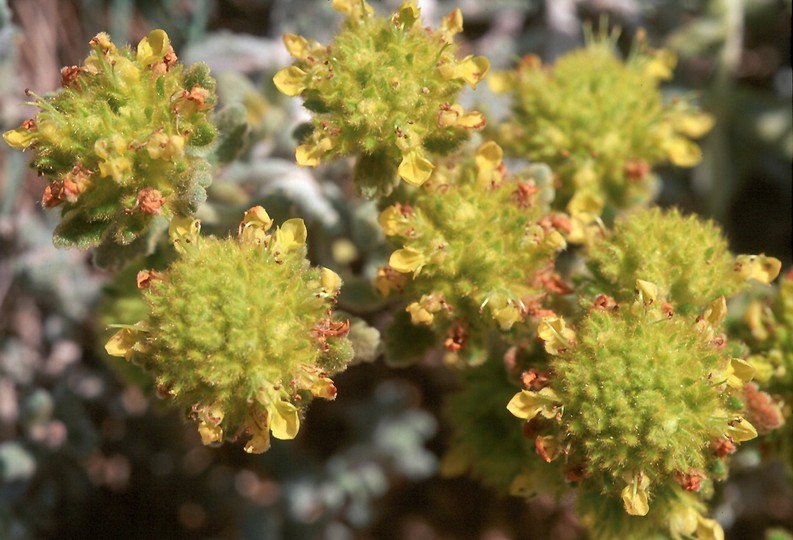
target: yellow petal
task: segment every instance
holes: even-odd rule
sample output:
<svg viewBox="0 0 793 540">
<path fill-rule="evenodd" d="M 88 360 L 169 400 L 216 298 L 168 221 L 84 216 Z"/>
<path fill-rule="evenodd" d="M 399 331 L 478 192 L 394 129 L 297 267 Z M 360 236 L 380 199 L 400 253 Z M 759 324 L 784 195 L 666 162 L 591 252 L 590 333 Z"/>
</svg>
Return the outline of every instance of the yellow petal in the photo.
<svg viewBox="0 0 793 540">
<path fill-rule="evenodd" d="M 477 169 L 477 178 L 480 183 L 489 183 L 492 178 L 492 173 L 501 165 L 503 157 L 503 150 L 499 145 L 492 141 L 488 141 L 478 147 L 475 153 L 475 165 Z"/>
<path fill-rule="evenodd" d="M 461 61 L 442 64 L 438 68 L 442 76 L 447 79 L 461 79 L 474 89 L 478 83 L 485 78 L 490 68 L 489 60 L 483 56 L 476 57 L 469 55 Z"/>
<path fill-rule="evenodd" d="M 565 321 L 560 317 L 543 317 L 538 326 L 538 335 L 545 343 L 545 350 L 552 355 L 560 354 L 562 350 L 570 346 L 570 342 L 575 338 L 575 332 L 571 329 L 566 327 Z"/>
<path fill-rule="evenodd" d="M 708 321 L 713 328 L 719 327 L 726 317 L 727 313 L 727 306 L 725 297 L 721 296 L 710 304 L 703 314 L 704 319 Z"/>
<path fill-rule="evenodd" d="M 557 230 L 554 229 L 548 232 L 545 236 L 543 242 L 543 246 L 547 247 L 555 251 L 559 251 L 565 249 L 567 245 L 566 241 L 562 234 Z"/>
<path fill-rule="evenodd" d="M 133 347 L 137 341 L 137 335 L 131 328 L 123 328 L 116 332 L 108 341 L 105 345 L 105 350 L 110 356 L 119 357 L 123 357 L 128 359 L 132 352 Z"/>
<path fill-rule="evenodd" d="M 360 18 L 364 16 L 371 16 L 374 12 L 372 7 L 363 0 L 332 0 L 331 5 L 332 8 L 351 17 Z"/>
<path fill-rule="evenodd" d="M 696 529 L 697 540 L 724 540 L 725 536 L 722 527 L 715 520 L 702 517 L 703 516 L 698 516 L 698 521 Z"/>
<path fill-rule="evenodd" d="M 731 373 L 730 378 L 734 378 L 734 388 L 742 388 L 752 380 L 756 371 L 755 367 L 751 363 L 739 358 L 733 358 L 730 363 Z"/>
<path fill-rule="evenodd" d="M 137 47 L 136 62 L 145 67 L 162 61 L 165 55 L 169 52 L 170 44 L 168 36 L 166 32 L 160 29 L 157 29 L 150 32 L 147 37 L 140 41 Z"/>
<path fill-rule="evenodd" d="M 626 512 L 631 515 L 638 516 L 645 516 L 649 511 L 649 505 L 648 494 L 644 488 L 638 485 L 637 486 L 635 481 L 630 483 L 622 490 L 621 495 Z"/>
<path fill-rule="evenodd" d="M 434 321 L 434 315 L 431 313 L 423 306 L 417 302 L 413 302 L 406 307 L 406 311 L 411 314 L 411 324 L 418 325 L 422 324 L 429 325 Z"/>
<path fill-rule="evenodd" d="M 676 65 L 677 61 L 676 55 L 672 51 L 665 49 L 655 50 L 651 61 L 645 67 L 645 74 L 650 77 L 660 80 L 668 80 L 672 78 L 673 71 Z"/>
<path fill-rule="evenodd" d="M 425 182 L 431 175 L 434 166 L 430 161 L 423 157 L 418 150 L 409 150 L 403 157 L 397 172 L 400 177 L 412 185 L 419 186 Z"/>
<path fill-rule="evenodd" d="M 338 274 L 332 270 L 324 267 L 322 267 L 320 271 L 320 286 L 326 291 L 334 294 L 341 289 L 342 280 Z"/>
<path fill-rule="evenodd" d="M 710 131 L 715 123 L 715 119 L 712 115 L 699 111 L 694 112 L 684 113 L 671 119 L 672 125 L 675 131 L 681 134 L 694 139 L 699 138 L 703 136 Z"/>
<path fill-rule="evenodd" d="M 675 165 L 682 167 L 693 167 L 701 161 L 701 150 L 697 144 L 685 138 L 674 136 L 666 142 L 665 147 L 669 160 Z"/>
<path fill-rule="evenodd" d="M 273 78 L 273 81 L 279 91 L 288 96 L 298 96 L 305 90 L 307 73 L 295 65 L 282 69 L 277 72 Z"/>
<path fill-rule="evenodd" d="M 486 120 L 483 114 L 477 111 L 471 111 L 456 118 L 456 125 L 465 129 L 477 130 L 483 128 L 486 124 Z"/>
<path fill-rule="evenodd" d="M 299 218 L 294 218 L 285 221 L 275 234 L 275 249 L 282 253 L 303 247 L 305 245 L 307 237 L 307 232 L 305 224 L 303 220 Z"/>
<path fill-rule="evenodd" d="M 578 190 L 568 203 L 567 208 L 570 215 L 575 218 L 580 218 L 584 224 L 588 224 L 601 214 L 604 205 L 604 201 L 601 195 L 590 190 Z"/>
<path fill-rule="evenodd" d="M 510 329 L 515 323 L 522 320 L 522 316 L 520 310 L 514 305 L 511 304 L 494 312 L 494 317 L 499 324 L 500 328 L 505 331 Z"/>
<path fill-rule="evenodd" d="M 274 222 L 262 206 L 255 206 L 246 211 L 243 218 L 243 222 L 246 226 L 248 225 L 263 229 L 265 231 L 269 230 Z"/>
<path fill-rule="evenodd" d="M 739 416 L 729 422 L 726 432 L 735 442 L 743 442 L 751 440 L 758 436 L 756 429 L 749 421 L 744 418 Z"/>
<path fill-rule="evenodd" d="M 296 34 L 286 33 L 283 37 L 284 44 L 287 50 L 293 57 L 301 60 L 305 60 L 309 54 L 309 43 L 304 37 Z"/>
<path fill-rule="evenodd" d="M 673 538 L 690 537 L 695 531 L 697 527 L 699 514 L 693 508 L 686 506 L 675 507 L 668 517 L 669 529 L 672 534 Z"/>
<path fill-rule="evenodd" d="M 519 418 L 523 419 L 530 420 L 539 414 L 544 417 L 550 419 L 555 417 L 561 402 L 556 393 L 551 388 L 547 387 L 537 392 L 527 390 L 523 390 L 517 394 L 511 399 L 506 408 L 510 413 Z"/>
<path fill-rule="evenodd" d="M 260 454 L 266 452 L 270 446 L 270 437 L 269 430 L 265 429 L 265 430 L 254 429 L 253 434 L 251 438 L 244 447 L 244 451 L 247 453 L 256 454 Z"/>
<path fill-rule="evenodd" d="M 418 20 L 420 23 L 420 11 L 415 2 L 413 1 L 405 1 L 400 7 L 396 14 L 399 24 L 404 28 L 412 28 Z"/>
<path fill-rule="evenodd" d="M 423 253 L 411 248 L 402 248 L 392 253 L 389 259 L 389 264 L 395 271 L 403 273 L 418 272 L 424 265 L 426 263 L 426 259 Z"/>
<path fill-rule="evenodd" d="M 178 252 L 181 252 L 189 246 L 197 243 L 201 226 L 199 221 L 189 216 L 187 217 L 177 217 L 172 220 L 169 229 L 169 238 Z"/>
<path fill-rule="evenodd" d="M 384 209 L 380 214 L 378 218 L 378 221 L 381 226 L 383 231 L 386 236 L 393 236 L 401 234 L 402 227 L 399 227 L 405 220 L 400 206 L 396 205 L 392 205 Z"/>
<path fill-rule="evenodd" d="M 35 131 L 31 129 L 21 127 L 16 129 L 7 131 L 3 133 L 3 138 L 6 143 L 13 148 L 20 150 L 26 150 L 35 140 Z"/>
<path fill-rule="evenodd" d="M 271 423 L 270 428 L 274 437 L 283 440 L 289 440 L 294 438 L 299 431 L 300 423 L 298 409 L 290 402 L 278 400 L 273 408 L 269 409 Z"/>
<path fill-rule="evenodd" d="M 201 437 L 202 444 L 207 445 L 212 445 L 223 441 L 223 431 L 220 426 L 208 424 L 207 422 L 202 421 L 198 427 L 198 431 Z"/>
<path fill-rule="evenodd" d="M 443 40 L 447 43 L 451 43 L 455 35 L 463 30 L 463 17 L 460 9 L 456 9 L 451 12 L 441 21 L 440 30 Z"/>
<path fill-rule="evenodd" d="M 765 284 L 769 284 L 778 276 L 781 269 L 781 261 L 773 257 L 769 257 L 763 254 L 759 255 L 740 255 L 736 258 L 735 269 L 744 280 L 755 280 Z"/>
<path fill-rule="evenodd" d="M 659 287 L 655 284 L 641 279 L 637 279 L 635 288 L 640 300 L 646 305 L 653 304 L 657 299 L 659 292 Z"/>
<path fill-rule="evenodd" d="M 332 142 L 328 137 L 320 139 L 316 144 L 309 143 L 298 146 L 295 151 L 296 162 L 301 166 L 306 167 L 315 167 L 320 164 L 320 160 L 323 154 L 332 148 Z"/>
</svg>

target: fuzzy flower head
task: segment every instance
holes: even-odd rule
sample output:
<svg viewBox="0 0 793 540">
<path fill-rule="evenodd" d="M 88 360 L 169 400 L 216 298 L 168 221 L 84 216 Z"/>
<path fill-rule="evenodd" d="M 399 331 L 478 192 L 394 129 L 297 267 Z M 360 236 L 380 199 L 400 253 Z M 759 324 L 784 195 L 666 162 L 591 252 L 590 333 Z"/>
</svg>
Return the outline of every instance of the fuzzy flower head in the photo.
<svg viewBox="0 0 793 540">
<path fill-rule="evenodd" d="M 487 74 L 490 63 L 483 57 L 457 58 L 453 37 L 462 30 L 462 14 L 456 9 L 444 19 L 439 29 L 432 31 L 423 26 L 415 1 L 405 1 L 390 18 L 378 17 L 364 0 L 341 0 L 333 2 L 333 7 L 347 16 L 342 29 L 328 47 L 291 33 L 284 36 L 284 43 L 296 62 L 275 74 L 274 83 L 283 94 L 303 97 L 305 107 L 313 113 L 313 130 L 296 149 L 296 161 L 303 166 L 317 166 L 320 162 L 350 155 L 358 156 L 354 177 L 357 188 L 364 196 L 373 197 L 388 194 L 400 177 L 412 185 L 420 185 L 429 178 L 436 165 L 430 154 L 447 154 L 467 138 L 470 131 L 481 129 L 486 124 L 483 115 L 475 111 L 465 111 L 455 100 L 466 84 L 474 88 Z"/>
<path fill-rule="evenodd" d="M 781 267 L 780 260 L 763 255 L 731 255 L 726 239 L 717 225 L 710 221 L 704 221 L 694 216 L 683 216 L 676 209 L 666 210 L 652 208 L 638 211 L 624 216 L 615 223 L 613 232 L 589 244 L 589 265 L 602 291 L 621 300 L 627 300 L 633 296 L 638 280 L 654 284 L 657 288 L 656 295 L 674 305 L 676 309 L 686 312 L 700 310 L 720 296 L 731 297 L 750 281 L 769 283 L 776 278 Z M 646 289 L 645 296 L 652 293 Z"/>
<path fill-rule="evenodd" d="M 574 219 L 591 220 L 591 213 L 611 218 L 617 211 L 645 204 L 655 196 L 656 181 L 651 173 L 651 168 L 666 161 L 682 167 L 693 167 L 701 158 L 700 148 L 691 140 L 701 137 L 710 130 L 714 120 L 683 98 L 666 103 L 659 90 L 660 81 L 670 78 L 675 59 L 671 52 L 660 50 L 650 50 L 640 42 L 624 63 L 615 55 L 615 38 L 591 38 L 588 46 L 561 57 L 551 66 L 546 66 L 535 56 L 525 57 L 515 71 L 494 75 L 490 80 L 494 90 L 511 94 L 514 118 L 500 127 L 499 141 L 511 155 L 547 163 L 558 176 L 559 195 L 555 203 L 559 208 L 566 208 Z"/>
<path fill-rule="evenodd" d="M 543 418 L 547 429 L 537 441 L 540 458 L 532 460 L 531 467 L 557 464 L 565 473 L 574 469 L 584 516 L 592 510 L 586 506 L 598 497 L 602 506 L 622 509 L 613 516 L 602 515 L 603 537 L 641 537 L 645 528 L 657 534 L 671 530 L 672 513 L 684 511 L 679 502 L 690 493 L 695 497 L 687 506 L 698 510 L 697 499 L 726 474 L 725 452 L 715 450 L 722 441 L 734 446 L 757 436 L 757 431 L 746 416 L 743 390 L 754 374 L 745 361 L 731 357 L 722 339 L 714 339 L 714 334 L 721 334 L 724 315 L 723 298 L 713 303 L 697 317 L 687 317 L 673 313 L 640 290 L 632 303 L 594 302 L 585 318 L 572 329 L 558 319 L 547 321 L 539 336 L 546 344 L 564 342 L 565 347 L 554 347 L 547 386 L 525 389 L 515 395 L 506 407 L 512 414 L 531 423 Z M 654 290 L 649 281 L 641 286 L 646 291 Z M 625 515 L 643 518 L 626 520 Z"/>
<path fill-rule="evenodd" d="M 62 219 L 55 231 L 54 241 L 57 246 L 85 248 L 108 243 L 128 245 L 146 231 L 156 216 L 170 217 L 189 215 L 206 196 L 205 187 L 209 184 L 208 163 L 195 155 L 197 148 L 209 145 L 216 131 L 207 118 L 215 103 L 214 82 L 205 65 L 196 64 L 186 68 L 178 63 L 166 32 L 155 29 L 134 48 L 116 48 L 106 34 L 99 34 L 90 41 L 92 50 L 81 66 L 64 67 L 62 71 L 62 89 L 42 97 L 33 95 L 31 104 L 41 109 L 35 117 L 3 135 L 4 140 L 14 148 L 34 151 L 32 167 L 49 180 L 41 201 L 45 207 L 60 207 Z"/>
<path fill-rule="evenodd" d="M 133 326 L 120 329 L 105 346 L 110 355 L 122 356 L 154 375 L 160 393 L 182 406 L 196 423 L 204 444 L 218 444 L 247 434 L 246 452 L 263 453 L 269 446 L 270 435 L 280 439 L 293 439 L 299 430 L 301 412 L 314 396 L 332 400 L 337 392 L 330 375 L 345 368 L 353 353 L 347 337 L 349 322 L 334 318 L 331 311 L 342 280 L 329 269 L 311 267 L 305 256 L 306 228 L 301 219 L 291 219 L 272 231 L 272 221 L 261 206 L 247 211 L 236 239 L 199 238 L 199 223 L 189 218 L 173 221 L 170 235 L 180 257 L 164 272 L 141 272 L 137 279 L 148 308 L 148 316 Z"/>
<path fill-rule="evenodd" d="M 380 214 L 380 223 L 384 232 L 398 248 L 391 254 L 387 269 L 379 275 L 375 285 L 382 291 L 402 290 L 409 303 L 406 310 L 413 324 L 428 327 L 441 336 L 446 350 L 470 363 L 482 359 L 479 355 L 483 330 L 491 326 L 506 331 L 527 318 L 549 288 L 563 286 L 551 267 L 557 252 L 565 248 L 564 232 L 567 222 L 565 216 L 548 213 L 550 172 L 538 165 L 523 174 L 507 175 L 500 147 L 489 141 L 478 148 L 472 158 L 452 160 L 440 164 L 432 178 L 417 191 L 409 202 L 389 206 Z"/>
</svg>

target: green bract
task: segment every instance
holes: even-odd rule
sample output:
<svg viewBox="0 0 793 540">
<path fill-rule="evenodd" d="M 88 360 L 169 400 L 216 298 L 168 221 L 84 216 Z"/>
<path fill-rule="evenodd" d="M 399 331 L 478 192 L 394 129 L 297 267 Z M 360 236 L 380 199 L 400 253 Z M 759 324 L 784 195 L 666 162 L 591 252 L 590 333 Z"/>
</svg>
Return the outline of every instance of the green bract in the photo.
<svg viewBox="0 0 793 540">
<path fill-rule="evenodd" d="M 466 112 L 454 101 L 465 84 L 475 86 L 487 73 L 490 63 L 483 57 L 456 58 L 453 36 L 462 30 L 462 16 L 457 9 L 446 17 L 438 30 L 431 32 L 423 28 L 419 10 L 413 1 L 404 2 L 391 18 L 376 17 L 371 7 L 362 0 L 334 0 L 333 7 L 349 16 L 343 28 L 328 47 L 290 33 L 284 36 L 285 45 L 296 61 L 293 65 L 278 72 L 273 80 L 280 91 L 291 96 L 303 96 L 305 107 L 313 112 L 313 131 L 296 150 L 297 163 L 304 166 L 316 166 L 322 161 L 352 154 L 358 156 L 354 177 L 356 187 L 366 197 L 382 196 L 390 192 L 400 177 L 412 184 L 419 185 L 429 178 L 435 165 L 427 156 L 432 153 L 447 154 L 468 137 L 468 131 L 482 128 L 486 122 L 479 112 Z"/>
<path fill-rule="evenodd" d="M 181 256 L 163 272 L 145 271 L 138 274 L 138 283 L 148 307 L 148 316 L 134 326 L 123 328 L 105 346 L 111 355 L 124 357 L 140 365 L 154 376 L 161 393 L 188 408 L 189 416 L 197 422 L 204 444 L 233 440 L 245 433 L 252 437 L 244 449 L 249 452 L 264 452 L 269 446 L 269 434 L 282 439 L 292 439 L 299 429 L 300 411 L 313 397 L 334 398 L 337 390 L 328 376 L 345 368 L 353 353 L 347 337 L 348 321 L 335 321 L 330 312 L 341 283 L 339 276 L 325 268 L 312 268 L 305 257 L 306 228 L 301 219 L 291 219 L 273 233 L 267 232 L 272 222 L 260 206 L 247 211 L 238 239 L 198 238 L 198 222 L 188 218 L 172 222 L 171 236 Z"/>
<path fill-rule="evenodd" d="M 400 247 L 390 256 L 389 265 L 380 271 L 375 284 L 382 293 L 387 294 L 392 290 L 404 291 L 406 297 L 412 301 L 406 308 L 414 325 L 428 325 L 442 340 L 451 360 L 459 358 L 468 363 L 483 362 L 485 330 L 495 327 L 505 331 L 535 312 L 547 292 L 560 283 L 553 269 L 554 256 L 567 245 L 561 232 L 568 225 L 565 216 L 548 214 L 550 174 L 545 167 L 535 166 L 525 173 L 507 177 L 500 148 L 493 142 L 482 144 L 475 152 L 473 158 L 453 160 L 439 165 L 431 179 L 415 192 L 409 202 L 388 206 L 379 217 L 384 232 Z"/>
<path fill-rule="evenodd" d="M 210 183 L 209 166 L 205 159 L 196 156 L 196 149 L 213 141 L 215 130 L 207 116 L 214 104 L 214 82 L 204 64 L 195 64 L 186 69 L 178 63 L 165 31 L 155 30 L 139 43 L 136 50 L 117 48 L 104 33 L 91 40 L 92 52 L 81 65 L 62 69 L 62 90 L 37 98 L 31 103 L 41 110 L 35 117 L 3 135 L 7 143 L 19 149 L 31 148 L 36 153 L 31 165 L 49 180 L 42 202 L 45 207 L 61 206 L 62 219 L 55 231 L 54 239 L 56 246 L 85 248 L 102 244 L 130 244 L 147 230 L 157 215 L 169 220 L 174 216 L 189 216 L 206 197 L 205 187 Z"/>
</svg>

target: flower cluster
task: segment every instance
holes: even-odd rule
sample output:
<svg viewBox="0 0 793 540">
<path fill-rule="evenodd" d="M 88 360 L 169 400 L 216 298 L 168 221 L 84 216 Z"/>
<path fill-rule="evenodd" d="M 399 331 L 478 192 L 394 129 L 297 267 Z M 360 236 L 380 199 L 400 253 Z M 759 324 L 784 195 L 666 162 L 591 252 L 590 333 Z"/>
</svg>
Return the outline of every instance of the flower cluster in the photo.
<svg viewBox="0 0 793 540">
<path fill-rule="evenodd" d="M 644 280 L 658 287 L 657 295 L 674 304 L 675 309 L 685 312 L 701 308 L 719 296 L 732 297 L 750 280 L 769 284 L 778 274 L 782 265 L 779 260 L 763 255 L 740 255 L 736 257 L 729 252 L 727 242 L 718 226 L 710 221 L 703 221 L 694 216 L 683 216 L 675 209 L 665 211 L 658 208 L 641 209 L 616 221 L 612 231 L 588 243 L 588 265 L 601 289 L 620 300 L 626 301 L 633 296 L 637 280 Z"/>
<path fill-rule="evenodd" d="M 210 183 L 209 164 L 195 152 L 213 141 L 216 131 L 207 116 L 215 104 L 214 82 L 204 64 L 196 64 L 186 68 L 179 64 L 165 32 L 155 29 L 138 44 L 136 50 L 117 48 L 106 34 L 99 34 L 91 40 L 92 51 L 81 66 L 64 67 L 61 73 L 62 88 L 53 94 L 40 97 L 31 93 L 40 112 L 18 128 L 4 133 L 4 140 L 14 148 L 34 150 L 33 167 L 49 180 L 41 201 L 46 208 L 60 206 L 62 219 L 55 231 L 55 244 L 63 247 L 76 246 L 83 248 L 109 243 L 128 245 L 147 231 L 155 216 L 171 217 L 189 215 L 206 197 L 205 187 Z"/>
<path fill-rule="evenodd" d="M 464 110 L 456 101 L 456 96 L 466 84 L 474 87 L 489 71 L 489 62 L 483 57 L 468 56 L 459 60 L 455 55 L 454 36 L 462 30 L 462 15 L 457 9 L 444 18 L 438 31 L 429 31 L 423 27 L 415 1 L 407 1 L 389 18 L 375 16 L 372 9 L 364 0 L 333 0 L 333 7 L 348 16 L 344 26 L 330 45 L 326 46 L 289 33 L 284 38 L 285 45 L 296 62 L 275 74 L 274 83 L 286 95 L 303 97 L 305 107 L 313 112 L 313 130 L 296 149 L 296 161 L 303 166 L 316 166 L 322 161 L 352 154 L 358 156 L 354 177 L 357 189 L 366 197 L 382 196 L 390 192 L 400 177 L 410 184 L 419 185 L 429 178 L 435 166 L 430 154 L 447 154 L 467 138 L 469 131 L 484 127 L 485 121 L 482 113 Z"/>
<path fill-rule="evenodd" d="M 511 155 L 547 163 L 559 177 L 557 205 L 566 207 L 572 217 L 587 223 L 602 215 L 609 221 L 617 211 L 644 204 L 653 198 L 656 188 L 651 168 L 668 160 L 677 166 L 691 167 L 700 161 L 700 148 L 690 139 L 700 137 L 710 130 L 714 120 L 682 98 L 665 104 L 658 88 L 660 82 L 671 77 L 675 59 L 670 51 L 650 50 L 639 44 L 625 63 L 615 55 L 613 40 L 601 38 L 558 59 L 553 66 L 546 66 L 535 56 L 526 56 L 516 70 L 490 77 L 491 84 L 496 91 L 509 92 L 512 98 L 513 117 L 499 127 L 498 140 Z"/>
<path fill-rule="evenodd" d="M 196 421 L 204 444 L 213 444 L 236 439 L 244 433 L 251 436 L 244 450 L 254 453 L 267 451 L 271 434 L 278 439 L 291 439 L 298 433 L 301 411 L 314 396 L 333 400 L 337 391 L 329 375 L 344 369 L 353 355 L 347 336 L 349 321 L 334 319 L 331 309 L 342 282 L 337 274 L 326 268 L 312 268 L 305 257 L 306 227 L 301 219 L 291 219 L 271 233 L 272 221 L 262 207 L 254 207 L 246 213 L 236 240 L 198 237 L 199 222 L 189 218 L 173 220 L 170 235 L 180 257 L 164 271 L 141 271 L 136 279 L 148 306 L 148 316 L 137 324 L 120 329 L 105 346 L 108 353 L 136 363 L 155 377 L 160 394 L 187 408 L 189 417 Z"/>
<path fill-rule="evenodd" d="M 582 283 L 578 296 L 584 312 L 568 320 L 555 314 L 541 319 L 537 332 L 550 358 L 546 378 L 523 377 L 524 388 L 508 403 L 508 411 L 527 422 L 523 432 L 533 438 L 538 455 L 516 483 L 527 483 L 538 475 L 530 471 L 544 462 L 560 464 L 560 474 L 579 491 L 579 513 L 597 538 L 636 537 L 666 529 L 675 538 L 695 535 L 699 538 L 718 538 L 721 531 L 717 523 L 701 515 L 717 481 L 727 475 L 727 458 L 741 442 L 757 437 L 752 402 L 769 398 L 750 384 L 756 370 L 744 357 L 741 345 L 727 340 L 724 323 L 727 313 L 725 295 L 734 295 L 747 278 L 766 283 L 776 278 L 780 262 L 767 256 L 730 256 L 724 239 L 714 224 L 680 216 L 678 212 L 653 209 L 634 213 L 617 222 L 614 231 L 589 245 L 589 261 L 595 277 Z M 646 516 L 640 521 L 630 516 Z"/>
<path fill-rule="evenodd" d="M 557 252 L 567 246 L 563 234 L 569 223 L 564 215 L 548 213 L 548 204 L 553 192 L 549 186 L 550 174 L 547 168 L 535 166 L 524 174 L 508 175 L 502 161 L 502 151 L 496 143 L 489 142 L 480 146 L 472 157 L 447 161 L 438 166 L 430 179 L 406 202 L 395 204 L 384 209 L 379 218 L 384 233 L 400 247 L 391 254 L 388 265 L 380 270 L 374 285 L 385 295 L 396 289 L 412 300 L 406 310 L 413 324 L 428 326 L 441 336 L 449 359 L 463 359 L 467 364 L 484 361 L 484 330 L 496 326 L 505 332 L 528 316 L 536 315 L 541 301 L 550 290 L 564 286 L 554 271 L 553 262 Z"/>
</svg>

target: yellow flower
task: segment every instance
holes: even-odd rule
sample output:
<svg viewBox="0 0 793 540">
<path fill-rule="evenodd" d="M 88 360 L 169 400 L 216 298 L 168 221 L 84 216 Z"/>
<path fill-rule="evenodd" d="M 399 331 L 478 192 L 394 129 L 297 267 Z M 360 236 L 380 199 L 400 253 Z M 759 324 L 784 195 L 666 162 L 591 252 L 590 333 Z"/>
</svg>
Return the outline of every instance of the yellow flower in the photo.
<svg viewBox="0 0 793 540">
<path fill-rule="evenodd" d="M 488 185 L 492 183 L 497 184 L 502 180 L 503 175 L 499 171 L 503 158 L 503 149 L 496 143 L 492 141 L 488 141 L 478 147 L 475 153 L 474 159 L 477 172 L 477 179 L 478 183 Z"/>
<path fill-rule="evenodd" d="M 201 225 L 199 221 L 190 217 L 174 217 L 169 227 L 169 237 L 177 252 L 182 252 L 198 242 Z"/>
<path fill-rule="evenodd" d="M 170 41 L 165 31 L 158 29 L 150 32 L 147 37 L 141 40 L 137 47 L 136 61 L 144 67 L 163 61 L 163 59 L 170 49 Z"/>
<path fill-rule="evenodd" d="M 756 429 L 749 421 L 742 417 L 738 416 L 730 420 L 727 424 L 726 434 L 732 438 L 736 442 L 743 442 L 751 440 L 758 436 Z"/>
<path fill-rule="evenodd" d="M 13 148 L 20 150 L 26 150 L 36 139 L 35 133 L 33 129 L 24 128 L 24 126 L 16 129 L 7 131 L 3 133 L 3 138 L 6 143 Z"/>
<path fill-rule="evenodd" d="M 137 342 L 138 338 L 135 331 L 130 328 L 122 328 L 111 337 L 105 345 L 105 350 L 110 356 L 119 357 L 123 357 L 129 361 L 133 353 L 133 347 Z"/>
<path fill-rule="evenodd" d="M 568 348 L 575 337 L 575 332 L 571 329 L 566 327 L 565 321 L 560 317 L 543 317 L 538 326 L 538 335 L 545 343 L 545 349 L 548 353 L 556 355 L 561 353 L 564 349 Z"/>
<path fill-rule="evenodd" d="M 755 280 L 765 284 L 769 284 L 778 276 L 781 269 L 781 261 L 773 257 L 769 257 L 763 254 L 758 255 L 740 255 L 736 257 L 735 270 L 744 280 Z"/>
<path fill-rule="evenodd" d="M 417 274 L 426 263 L 426 258 L 423 253 L 412 248 L 402 248 L 393 252 L 389 259 L 389 265 L 398 272 L 405 273 L 413 272 Z"/>
<path fill-rule="evenodd" d="M 397 171 L 399 176 L 412 185 L 419 186 L 425 182 L 431 175 L 434 165 L 424 157 L 422 152 L 418 149 L 414 148 L 403 154 L 402 159 Z"/>
<path fill-rule="evenodd" d="M 517 394 L 511 399 L 506 408 L 512 414 L 520 419 L 530 420 L 539 414 L 543 417 L 549 419 L 555 418 L 562 403 L 557 395 L 550 387 L 546 387 L 537 392 L 529 390 L 523 390 Z"/>
<path fill-rule="evenodd" d="M 337 11 L 345 14 L 351 18 L 361 18 L 371 16 L 374 12 L 373 8 L 368 3 L 363 0 L 332 0 L 331 7 Z"/>
<path fill-rule="evenodd" d="M 698 164 L 701 160 L 701 151 L 698 145 L 684 137 L 677 136 L 673 136 L 663 142 L 663 147 L 666 152 L 669 159 L 673 164 L 682 167 L 692 167 Z"/>
<path fill-rule="evenodd" d="M 307 39 L 302 36 L 290 33 L 286 33 L 283 37 L 284 44 L 288 52 L 295 58 L 301 60 L 306 60 L 309 54 L 310 47 Z"/>
<path fill-rule="evenodd" d="M 199 435 L 201 436 L 202 444 L 209 445 L 222 442 L 223 438 L 223 431 L 221 427 L 217 425 L 213 425 L 204 421 L 200 421 L 198 428 Z"/>
<path fill-rule="evenodd" d="M 406 307 L 406 311 L 411 315 L 411 322 L 415 325 L 423 324 L 430 325 L 434 319 L 434 315 L 418 302 L 413 302 Z"/>
<path fill-rule="evenodd" d="M 697 523 L 696 532 L 698 540 L 724 540 L 724 532 L 721 526 L 715 520 L 702 517 L 703 516 L 697 516 Z"/>
<path fill-rule="evenodd" d="M 715 118 L 711 115 L 701 111 L 689 112 L 674 116 L 671 120 L 673 129 L 677 132 L 691 138 L 700 138 L 710 131 L 715 123 Z"/>
<path fill-rule="evenodd" d="M 283 253 L 300 248 L 305 245 L 307 237 L 307 230 L 304 221 L 298 218 L 293 218 L 284 222 L 281 227 L 276 230 L 275 237 L 275 243 L 272 249 L 276 252 Z"/>
<path fill-rule="evenodd" d="M 321 156 L 333 147 L 333 142 L 328 138 L 326 137 L 321 139 L 316 143 L 311 143 L 299 145 L 295 151 L 295 155 L 298 165 L 306 167 L 315 167 L 319 165 Z"/>
<path fill-rule="evenodd" d="M 463 18 L 460 9 L 455 9 L 446 16 L 441 22 L 440 29 L 439 29 L 443 40 L 447 43 L 451 43 L 455 35 L 463 30 Z"/>
<path fill-rule="evenodd" d="M 273 81 L 279 91 L 288 96 L 298 96 L 306 89 L 306 83 L 307 73 L 296 66 L 289 66 L 278 71 L 274 77 Z"/>
<path fill-rule="evenodd" d="M 623 501 L 626 512 L 631 515 L 638 516 L 645 516 L 649 511 L 649 503 L 647 489 L 649 486 L 649 478 L 641 472 L 637 475 L 632 477 L 621 493 L 621 497 Z"/>
<path fill-rule="evenodd" d="M 490 67 L 489 60 L 483 56 L 475 56 L 469 55 L 460 61 L 450 62 L 440 65 L 438 69 L 443 77 L 447 79 L 461 79 L 473 88 L 482 80 L 483 80 L 489 71 Z"/>
</svg>

